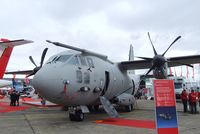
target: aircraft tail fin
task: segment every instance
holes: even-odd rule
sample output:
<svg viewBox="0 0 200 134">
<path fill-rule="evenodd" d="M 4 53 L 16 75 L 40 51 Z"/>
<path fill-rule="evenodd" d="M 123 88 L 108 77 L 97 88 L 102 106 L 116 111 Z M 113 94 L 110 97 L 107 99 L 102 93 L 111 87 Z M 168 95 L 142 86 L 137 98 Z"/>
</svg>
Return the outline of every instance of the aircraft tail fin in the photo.
<svg viewBox="0 0 200 134">
<path fill-rule="evenodd" d="M 129 54 L 129 61 L 134 61 L 134 53 L 132 44 L 130 45 Z M 128 73 L 131 74 L 135 74 L 135 70 L 129 70 Z"/>
<path fill-rule="evenodd" d="M 133 61 L 134 59 L 134 53 L 132 44 L 130 45 L 129 54 L 129 61 Z"/>
<path fill-rule="evenodd" d="M 4 74 L 9 60 L 13 49 L 13 47 L 20 45 L 26 44 L 28 43 L 32 43 L 32 41 L 22 39 L 20 40 L 14 40 L 10 41 L 7 39 L 0 39 L 1 43 L 0 41 L 0 79 L 2 79 Z"/>
</svg>

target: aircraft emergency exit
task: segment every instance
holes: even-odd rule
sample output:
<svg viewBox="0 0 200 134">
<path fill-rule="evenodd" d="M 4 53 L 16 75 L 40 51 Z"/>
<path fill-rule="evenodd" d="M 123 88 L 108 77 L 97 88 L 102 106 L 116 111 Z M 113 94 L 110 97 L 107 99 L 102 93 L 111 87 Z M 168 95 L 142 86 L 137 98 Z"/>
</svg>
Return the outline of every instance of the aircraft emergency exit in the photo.
<svg viewBox="0 0 200 134">
<path fill-rule="evenodd" d="M 150 40 L 155 54 L 154 58 L 140 57 L 145 60 L 126 61 L 115 63 L 109 60 L 108 60 L 107 56 L 93 52 L 87 50 L 64 44 L 58 42 L 54 42 L 47 40 L 47 42 L 63 48 L 72 49 L 69 51 L 65 51 L 52 56 L 47 61 L 43 66 L 43 62 L 48 48 L 45 48 L 42 54 L 41 63 L 38 67 L 31 56 L 29 57 L 31 61 L 36 67 L 32 70 L 22 71 L 25 73 L 29 73 L 30 75 L 34 75 L 33 80 L 33 85 L 37 92 L 51 102 L 65 106 L 69 107 L 69 116 L 71 120 L 82 121 L 84 118 L 84 113 L 88 112 L 88 108 L 91 109 L 98 109 L 99 105 L 102 105 L 106 112 L 112 117 L 117 117 L 118 114 L 112 104 L 116 104 L 124 107 L 126 111 L 132 111 L 135 100 L 134 96 L 137 92 L 137 88 L 135 88 L 135 84 L 133 79 L 128 76 L 127 70 L 142 69 L 146 69 L 150 68 L 146 75 L 153 70 L 153 73 L 156 78 L 166 78 L 167 71 L 167 67 L 178 66 L 182 64 L 192 66 L 189 64 L 200 63 L 200 55 L 186 56 L 181 57 L 165 58 L 164 55 L 169 49 L 181 36 L 177 37 L 162 55 L 158 55 L 150 38 L 150 35 L 148 34 Z M 13 73 L 22 73 L 20 72 L 10 72 Z"/>
</svg>

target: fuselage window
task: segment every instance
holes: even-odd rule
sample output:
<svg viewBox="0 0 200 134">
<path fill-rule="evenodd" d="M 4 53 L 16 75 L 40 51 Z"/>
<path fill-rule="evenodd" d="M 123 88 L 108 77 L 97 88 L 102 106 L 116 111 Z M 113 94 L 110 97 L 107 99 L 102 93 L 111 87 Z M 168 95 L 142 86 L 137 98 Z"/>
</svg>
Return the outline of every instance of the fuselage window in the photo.
<svg viewBox="0 0 200 134">
<path fill-rule="evenodd" d="M 90 67 L 94 68 L 93 60 L 91 58 L 87 58 L 87 60 L 89 67 Z"/>
<path fill-rule="evenodd" d="M 65 62 L 73 55 L 62 55 L 58 57 L 55 61 L 64 62 Z"/>
<path fill-rule="evenodd" d="M 85 58 L 81 56 L 79 56 L 79 57 L 81 64 L 81 65 L 86 66 L 87 66 Z"/>
<path fill-rule="evenodd" d="M 88 72 L 84 72 L 84 82 L 85 84 L 89 84 L 90 82 L 90 73 Z"/>
<path fill-rule="evenodd" d="M 78 83 L 82 83 L 82 72 L 79 70 L 77 70 L 76 73 L 77 81 Z"/>
<path fill-rule="evenodd" d="M 68 63 L 74 65 L 79 65 L 79 62 L 77 56 L 75 56 L 71 58 Z"/>
</svg>

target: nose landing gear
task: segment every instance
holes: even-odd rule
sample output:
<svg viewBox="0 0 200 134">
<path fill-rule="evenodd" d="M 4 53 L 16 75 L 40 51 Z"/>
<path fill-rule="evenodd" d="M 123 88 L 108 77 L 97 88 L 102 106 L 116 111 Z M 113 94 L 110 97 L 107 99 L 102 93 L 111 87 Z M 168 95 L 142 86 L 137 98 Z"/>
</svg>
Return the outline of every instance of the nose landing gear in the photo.
<svg viewBox="0 0 200 134">
<path fill-rule="evenodd" d="M 71 121 L 83 121 L 84 119 L 84 114 L 80 108 L 76 107 L 73 107 L 69 109 L 69 117 Z"/>
</svg>

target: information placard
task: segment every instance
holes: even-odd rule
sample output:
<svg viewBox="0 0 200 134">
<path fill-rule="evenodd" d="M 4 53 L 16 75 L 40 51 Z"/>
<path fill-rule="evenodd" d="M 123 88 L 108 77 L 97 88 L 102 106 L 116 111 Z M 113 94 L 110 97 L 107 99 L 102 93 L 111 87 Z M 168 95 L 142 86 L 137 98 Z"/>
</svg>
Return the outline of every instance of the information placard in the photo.
<svg viewBox="0 0 200 134">
<path fill-rule="evenodd" d="M 173 80 L 167 80 L 163 79 L 161 80 L 154 80 L 154 89 L 155 107 L 155 112 L 157 132 L 159 134 L 178 134 L 177 113 L 176 115 L 176 100 L 174 92 L 174 84 Z"/>
</svg>

